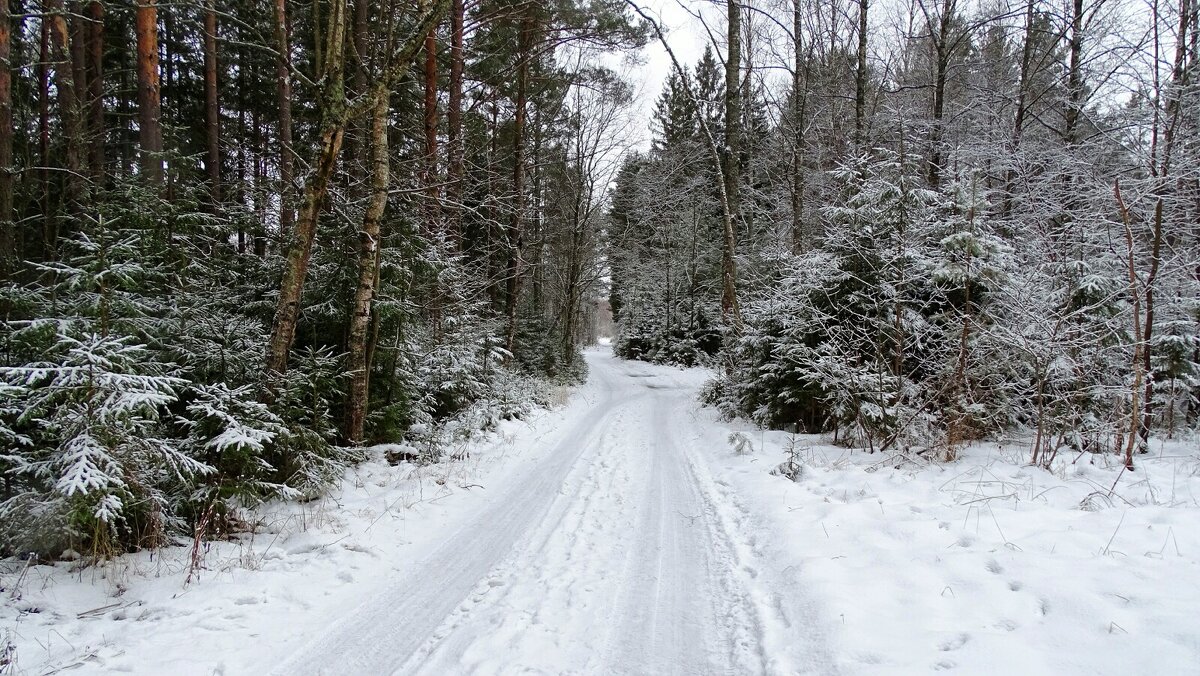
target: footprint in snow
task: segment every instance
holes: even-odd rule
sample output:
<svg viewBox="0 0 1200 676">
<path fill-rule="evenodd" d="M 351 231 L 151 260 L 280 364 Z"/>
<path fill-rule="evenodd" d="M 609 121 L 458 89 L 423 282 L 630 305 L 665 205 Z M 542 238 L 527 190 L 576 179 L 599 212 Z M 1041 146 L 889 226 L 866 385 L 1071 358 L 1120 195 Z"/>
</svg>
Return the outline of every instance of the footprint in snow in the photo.
<svg viewBox="0 0 1200 676">
<path fill-rule="evenodd" d="M 1003 573 L 1004 571 L 1003 567 L 994 559 L 990 559 L 986 564 L 986 568 L 989 572 L 997 575 Z"/>
<path fill-rule="evenodd" d="M 939 644 L 939 650 L 943 652 L 948 652 L 957 650 L 963 647 L 970 639 L 970 634 L 962 633 L 950 639 Z"/>
<path fill-rule="evenodd" d="M 864 652 L 856 655 L 855 658 L 859 663 L 874 665 L 882 664 L 883 658 L 880 654 L 871 652 Z"/>
<path fill-rule="evenodd" d="M 1012 581 L 1008 585 L 1010 590 L 1015 592 L 1022 590 L 1024 586 L 1022 582 L 1018 581 Z"/>
</svg>

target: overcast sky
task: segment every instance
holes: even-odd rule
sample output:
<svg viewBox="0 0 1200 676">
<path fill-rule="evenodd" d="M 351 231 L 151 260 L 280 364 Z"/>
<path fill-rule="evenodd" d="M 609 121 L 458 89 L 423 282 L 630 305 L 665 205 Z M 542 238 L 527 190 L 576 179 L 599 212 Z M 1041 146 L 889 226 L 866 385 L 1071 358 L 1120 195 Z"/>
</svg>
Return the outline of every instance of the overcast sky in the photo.
<svg viewBox="0 0 1200 676">
<path fill-rule="evenodd" d="M 708 39 L 702 25 L 679 5 L 682 1 L 691 11 L 704 11 L 706 16 L 712 16 L 715 10 L 711 1 L 678 0 L 635 0 L 652 16 L 657 17 L 677 58 L 686 66 L 693 65 L 701 56 Z M 632 132 L 638 147 L 649 147 L 652 132 L 651 123 L 654 104 L 664 83 L 672 68 L 670 59 L 656 37 L 642 50 L 640 57 L 643 63 L 630 65 L 630 77 L 636 88 L 633 114 L 636 119 Z"/>
</svg>

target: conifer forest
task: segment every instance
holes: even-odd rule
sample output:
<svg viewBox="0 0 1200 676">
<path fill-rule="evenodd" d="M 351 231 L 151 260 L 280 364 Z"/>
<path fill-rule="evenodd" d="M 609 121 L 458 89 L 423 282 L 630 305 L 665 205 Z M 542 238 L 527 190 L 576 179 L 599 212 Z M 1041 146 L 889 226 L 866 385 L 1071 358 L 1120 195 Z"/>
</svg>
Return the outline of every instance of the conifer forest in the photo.
<svg viewBox="0 0 1200 676">
<path fill-rule="evenodd" d="M 871 647 L 876 663 L 830 638 L 789 639 L 807 622 L 854 642 L 876 634 L 837 618 L 840 583 L 876 600 L 910 592 L 850 580 L 833 550 L 795 583 L 785 550 L 885 528 L 866 519 L 899 516 L 888 490 L 913 490 L 903 504 L 947 504 L 943 530 L 976 525 L 948 546 L 969 549 L 1007 525 L 974 568 L 1021 571 L 1055 580 L 1114 579 L 1089 563 L 1058 564 L 1057 540 L 1041 549 L 1038 533 L 1075 531 L 1070 515 L 1097 513 L 1097 541 L 1078 545 L 1106 565 L 1134 522 L 1161 525 L 1135 546 L 1139 578 L 1200 588 L 1164 557 L 1196 545 L 1200 466 L 1200 2 L 1182 0 L 0 0 L 0 555 L 15 604 L 28 570 L 110 566 L 179 550 L 188 585 L 217 567 L 205 555 L 269 530 L 264 514 L 342 510 L 366 542 L 400 541 L 370 527 L 402 503 L 450 511 L 404 517 L 432 530 L 405 589 L 443 589 L 437 598 L 387 596 L 301 651 L 276 673 L 599 673 L 918 673 L 912 647 Z M 1184 673 L 1200 664 L 1194 620 L 1089 609 L 1112 635 L 1155 634 L 1139 651 L 1162 673 Z M 1104 663 L 1000 662 L 986 638 L 931 640 L 969 668 L 1000 663 L 1002 673 L 1131 673 L 1114 647 L 1048 632 Z M 16 623 L 0 632 L 0 675 L 78 663 L 98 673 L 158 648 L 37 650 Z M 492 506 L 468 542 L 431 543 L 459 517 L 452 498 L 354 502 L 355 486 L 395 490 L 412 482 Z M 513 608 L 537 599 L 555 648 L 542 651 Z M 534 450 L 489 481 L 487 442 Z M 1046 511 L 1028 531 L 996 516 L 1007 500 Z M 382 636 L 387 603 L 429 623 Z M 579 613 L 610 613 L 603 645 L 557 638 L 594 634 Z M 829 519 L 867 498 L 874 509 L 831 537 Z M 787 523 L 778 507 L 785 489 L 818 496 Z M 1003 456 L 1003 469 L 979 470 L 974 493 L 942 482 Z M 623 569 L 620 588 L 580 582 L 561 598 L 547 579 L 603 580 Z M 462 609 L 474 584 L 508 604 Z M 644 604 L 656 603 L 663 634 L 639 630 Z M 967 588 L 937 581 L 928 595 L 950 604 Z M 522 545 L 536 530 L 561 522 L 540 549 Z M 906 488 L 870 483 L 889 471 L 915 482 Z M 231 659 L 228 673 L 260 673 L 261 663 Z M 811 603 L 780 589 L 826 589 Z M 147 661 L 144 673 L 193 673 Z"/>
</svg>

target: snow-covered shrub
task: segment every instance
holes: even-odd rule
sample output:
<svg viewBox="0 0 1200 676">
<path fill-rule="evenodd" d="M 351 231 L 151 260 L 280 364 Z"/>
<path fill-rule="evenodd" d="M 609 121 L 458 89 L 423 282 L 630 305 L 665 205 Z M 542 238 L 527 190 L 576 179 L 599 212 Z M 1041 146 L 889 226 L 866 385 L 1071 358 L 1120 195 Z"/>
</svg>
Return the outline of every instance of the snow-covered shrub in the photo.
<svg viewBox="0 0 1200 676">
<path fill-rule="evenodd" d="M 329 350 L 308 347 L 300 350 L 283 379 L 272 405 L 272 410 L 285 427 L 284 433 L 275 437 L 265 460 L 275 469 L 273 484 L 285 486 L 307 497 L 314 497 L 339 478 L 348 465 L 361 457 L 357 451 L 337 446 L 338 429 L 334 416 L 334 397 L 344 389 L 341 384 L 345 377 L 340 358 Z"/>
<path fill-rule="evenodd" d="M 176 525 L 164 488 L 213 472 L 212 467 L 180 450 L 165 437 L 161 422 L 167 406 L 175 402 L 184 381 L 172 375 L 173 365 L 156 362 L 142 345 L 127 337 L 59 335 L 55 347 L 60 359 L 0 368 L 0 376 L 8 386 L 6 411 L 17 413 L 8 424 L 28 440 L 9 460 L 19 488 L 8 492 L 0 510 L 4 522 L 25 524 L 27 528 L 5 533 L 5 550 L 26 550 L 33 546 L 72 547 L 105 555 L 125 547 L 155 545 Z"/>
<path fill-rule="evenodd" d="M 981 376 L 981 361 L 976 354 L 981 332 L 989 325 L 992 296 L 1005 284 L 1006 248 L 990 231 L 971 192 L 955 188 L 950 197 L 919 187 L 901 157 L 880 151 L 878 160 L 858 159 L 834 173 L 842 187 L 843 201 L 826 209 L 831 226 L 822 250 L 794 256 L 776 256 L 758 290 L 743 301 L 744 328 L 725 352 L 732 366 L 707 391 L 706 398 L 729 415 L 744 415 L 764 426 L 834 432 L 843 442 L 868 447 L 951 445 L 983 431 L 986 415 L 975 387 Z"/>
<path fill-rule="evenodd" d="M 289 431 L 284 422 L 263 403 L 257 400 L 250 386 L 230 389 L 226 384 L 196 385 L 190 392 L 186 412 L 178 421 L 187 431 L 180 445 L 181 451 L 213 468 L 196 483 L 184 487 L 184 507 L 193 521 L 200 521 L 210 509 L 215 520 L 209 527 L 220 527 L 233 518 L 236 510 L 275 497 L 298 497 L 300 493 L 280 481 L 279 472 L 271 462 L 275 445 L 288 439 Z"/>
<path fill-rule="evenodd" d="M 1164 323 L 1153 343 L 1155 358 L 1154 370 L 1155 394 L 1154 409 L 1161 425 L 1171 437 L 1181 428 L 1195 422 L 1200 411 L 1200 364 L 1195 360 L 1200 353 L 1200 336 L 1197 332 L 1197 322 L 1182 320 Z"/>
</svg>

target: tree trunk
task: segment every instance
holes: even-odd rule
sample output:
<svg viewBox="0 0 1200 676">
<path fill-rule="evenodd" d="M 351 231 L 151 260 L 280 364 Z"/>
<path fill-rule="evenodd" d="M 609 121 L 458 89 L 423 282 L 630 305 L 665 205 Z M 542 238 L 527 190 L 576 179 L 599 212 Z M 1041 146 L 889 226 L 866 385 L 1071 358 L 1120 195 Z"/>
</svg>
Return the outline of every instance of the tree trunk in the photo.
<svg viewBox="0 0 1200 676">
<path fill-rule="evenodd" d="M 446 203 L 450 211 L 445 224 L 449 238 L 456 248 L 461 247 L 463 178 L 464 174 L 464 144 L 462 123 L 463 107 L 464 35 L 464 0 L 453 0 L 451 10 L 451 32 L 449 94 L 447 117 L 448 135 Z"/>
<path fill-rule="evenodd" d="M 424 136 L 424 180 L 426 187 L 426 197 L 424 205 L 426 233 L 432 238 L 438 234 L 439 206 L 440 191 L 438 185 L 438 147 L 437 130 L 438 126 L 437 93 L 437 45 L 435 28 L 426 36 L 425 43 L 423 116 Z"/>
<path fill-rule="evenodd" d="M 292 196 L 293 190 L 293 162 L 291 96 L 291 40 L 285 0 L 274 0 L 274 6 L 276 26 L 276 43 L 279 54 L 276 73 L 277 79 L 277 106 L 279 110 L 278 125 L 279 150 L 278 163 L 280 190 L 279 237 L 282 241 L 291 236 L 294 225 L 295 215 Z M 256 241 L 256 255 L 265 256 L 265 239 L 259 237 Z M 262 251 L 258 249 L 262 241 Z"/>
<path fill-rule="evenodd" d="M 802 5 L 800 0 L 793 0 L 793 37 L 794 59 L 792 78 L 792 176 L 791 194 L 792 220 L 792 250 L 798 253 L 804 251 L 807 245 L 803 216 L 805 183 L 803 167 L 803 155 L 805 147 L 804 131 L 807 96 L 807 82 L 803 75 L 807 68 L 807 59 L 804 52 L 802 26 Z"/>
<path fill-rule="evenodd" d="M 205 0 L 203 47 L 204 54 L 205 117 L 207 152 L 207 172 L 210 185 L 210 194 L 214 207 L 220 204 L 222 198 L 221 193 L 220 119 L 218 92 L 217 16 L 215 8 L 215 0 Z"/>
<path fill-rule="evenodd" d="M 387 115 L 389 108 L 388 90 L 380 90 L 377 94 L 376 108 L 371 117 L 370 138 L 371 194 L 364 216 L 360 237 L 358 260 L 359 278 L 354 297 L 348 339 L 350 381 L 347 404 L 346 438 L 352 445 L 363 443 L 364 424 L 369 401 L 369 378 L 370 374 L 369 349 L 371 310 L 378 274 L 377 261 L 380 243 L 380 224 L 387 203 L 390 167 L 389 162 L 387 128 Z"/>
<path fill-rule="evenodd" d="M 40 25 L 40 45 L 37 69 L 39 107 L 38 135 L 39 157 L 41 167 L 38 173 L 41 192 L 40 209 L 42 213 L 42 233 L 41 252 L 43 260 L 50 260 L 55 258 L 57 235 L 56 207 L 51 202 L 52 186 L 49 168 L 51 163 L 50 152 L 50 45 L 51 39 L 50 18 L 43 16 Z"/>
<path fill-rule="evenodd" d="M 157 15 L 157 0 L 135 0 L 136 69 L 137 75 L 139 142 L 142 173 L 151 184 L 158 185 L 163 182 L 163 144 L 161 126 L 161 112 Z"/>
<path fill-rule="evenodd" d="M 267 353 L 267 373 L 281 374 L 286 372 L 289 351 L 294 340 L 301 296 L 310 258 L 318 220 L 342 144 L 346 122 L 346 104 L 344 88 L 345 71 L 344 67 L 346 23 L 345 2 L 333 2 L 325 29 L 328 41 L 324 50 L 321 74 L 322 88 L 318 100 L 319 120 L 319 149 L 314 171 L 307 180 L 294 233 L 280 233 L 290 241 Z"/>
<path fill-rule="evenodd" d="M 1160 266 L 1163 235 L 1163 200 L 1160 196 L 1156 203 L 1153 230 L 1153 239 L 1150 268 L 1145 285 L 1145 319 L 1141 338 L 1142 346 L 1142 370 L 1145 375 L 1145 389 L 1142 401 L 1142 414 L 1138 431 L 1140 451 L 1148 451 L 1150 430 L 1153 414 L 1153 401 L 1154 387 L 1151 343 L 1153 335 L 1155 316 L 1155 287 Z"/>
<path fill-rule="evenodd" d="M 517 326 L 516 316 L 523 272 L 521 264 L 523 244 L 525 173 L 525 140 L 527 121 L 527 102 L 530 56 L 532 49 L 532 19 L 527 15 L 522 19 L 517 56 L 519 62 L 517 78 L 517 90 L 514 115 L 514 131 L 513 150 L 514 160 L 512 180 L 513 190 L 513 209 L 510 227 L 507 234 L 508 256 L 505 270 L 507 289 L 505 301 L 505 312 L 507 319 L 505 348 L 511 355 L 515 346 Z"/>
<path fill-rule="evenodd" d="M 89 20 L 87 24 L 88 72 L 88 113 L 92 130 L 91 144 L 89 158 L 93 183 L 98 187 L 102 186 L 106 176 L 106 127 L 104 101 L 104 30 L 105 12 L 103 3 L 99 0 L 93 0 L 88 4 Z"/>
<path fill-rule="evenodd" d="M 1015 155 L 1020 146 L 1028 107 L 1030 83 L 1032 76 L 1034 0 L 1027 0 L 1025 11 L 1024 41 L 1018 78 L 1018 88 L 1011 140 L 1011 152 Z M 1017 176 L 1016 167 L 1010 167 L 1006 174 L 1002 213 L 1007 216 L 1011 211 L 1014 186 Z"/>
<path fill-rule="evenodd" d="M 12 53 L 12 22 L 9 1 L 0 0 L 0 282 L 6 282 L 12 279 L 23 257 L 14 221 L 13 170 L 13 147 L 14 135 L 13 126 L 11 57 Z"/>
<path fill-rule="evenodd" d="M 1131 361 L 1133 376 L 1131 391 L 1128 434 L 1124 451 L 1125 464 L 1128 469 L 1133 469 L 1133 455 L 1142 422 L 1141 400 L 1144 383 L 1143 356 L 1145 349 L 1142 326 L 1142 305 L 1134 254 L 1134 239 L 1132 229 L 1132 219 L 1121 192 L 1119 181 L 1114 184 L 1114 194 L 1125 233 L 1127 266 L 1130 301 L 1132 305 L 1132 313 L 1134 349 Z"/>
<path fill-rule="evenodd" d="M 855 79 L 855 135 L 854 139 L 856 150 L 861 151 L 862 147 L 865 142 L 865 123 L 867 80 L 868 14 L 868 0 L 858 0 L 859 8 L 857 36 L 858 40 L 856 58 L 857 63 Z"/>
<path fill-rule="evenodd" d="M 345 96 L 345 58 L 346 8 L 344 2 L 334 2 L 331 7 L 325 34 L 328 40 L 322 49 L 321 91 L 316 105 L 320 115 L 319 132 L 320 144 L 314 170 L 307 179 L 295 230 L 291 236 L 266 355 L 266 367 L 269 374 L 281 374 L 286 371 L 289 351 L 294 340 L 301 296 L 310 258 L 318 220 L 343 141 L 347 122 L 355 113 L 372 111 L 377 102 L 370 96 L 363 97 L 354 107 L 349 106 Z M 392 84 L 405 75 L 425 37 L 448 7 L 449 0 L 438 0 L 424 9 L 413 34 L 399 46 L 375 84 L 381 91 L 389 91 Z"/>
<path fill-rule="evenodd" d="M 65 146 L 65 193 L 67 212 L 74 214 L 81 208 L 83 197 L 83 177 L 82 149 L 84 142 L 76 96 L 75 71 L 73 63 L 69 29 L 63 0 L 46 0 L 45 7 L 50 28 L 51 59 L 55 82 L 56 98 Z"/>
<path fill-rule="evenodd" d="M 726 320 L 737 318 L 734 251 L 737 222 L 740 218 L 740 204 L 739 200 L 742 103 L 740 94 L 741 46 L 741 11 L 740 0 L 727 0 L 727 30 L 728 52 L 725 65 L 725 90 L 724 97 L 725 141 L 722 176 L 728 217 L 724 226 L 722 254 L 722 313 Z"/>
<path fill-rule="evenodd" d="M 953 47 L 950 43 L 950 27 L 955 9 L 954 0 L 944 0 L 940 13 L 934 45 L 936 57 L 935 62 L 934 94 L 932 109 L 932 124 L 929 141 L 930 145 L 927 172 L 928 185 L 934 190 L 939 189 L 940 185 L 943 159 L 942 155 L 943 127 L 945 108 L 946 88 L 948 73 Z M 929 28 L 932 34 L 935 27 L 930 23 Z"/>
<path fill-rule="evenodd" d="M 1075 143 L 1078 139 L 1078 122 L 1081 112 L 1084 97 L 1082 75 L 1083 5 L 1083 0 L 1072 0 L 1071 27 L 1069 41 L 1069 59 L 1067 83 L 1067 102 L 1064 118 L 1064 130 L 1063 137 L 1069 143 Z"/>
</svg>

